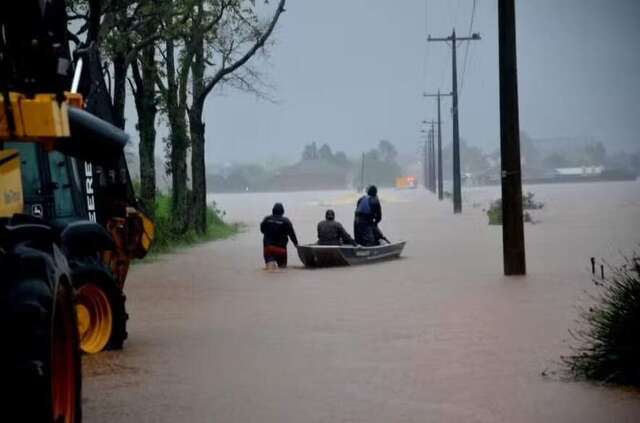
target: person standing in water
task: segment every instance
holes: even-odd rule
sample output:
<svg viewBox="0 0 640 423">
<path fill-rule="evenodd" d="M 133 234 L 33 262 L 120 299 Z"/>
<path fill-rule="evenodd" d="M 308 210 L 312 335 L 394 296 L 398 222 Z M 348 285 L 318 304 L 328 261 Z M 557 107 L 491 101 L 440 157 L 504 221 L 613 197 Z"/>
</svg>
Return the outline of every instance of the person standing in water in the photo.
<svg viewBox="0 0 640 423">
<path fill-rule="evenodd" d="M 298 242 L 291 220 L 284 216 L 284 206 L 280 203 L 275 203 L 272 210 L 272 215 L 265 217 L 260 225 L 260 229 L 263 235 L 263 252 L 266 268 L 268 270 L 274 270 L 277 268 L 286 268 L 287 264 L 287 245 L 290 238 L 292 242 L 297 248 Z"/>
<path fill-rule="evenodd" d="M 367 188 L 367 195 L 363 196 L 358 200 L 355 213 L 354 226 L 354 235 L 356 243 L 365 246 L 369 246 L 378 245 L 376 234 L 377 225 L 382 219 L 381 205 L 377 196 L 377 188 L 374 184 Z"/>
</svg>

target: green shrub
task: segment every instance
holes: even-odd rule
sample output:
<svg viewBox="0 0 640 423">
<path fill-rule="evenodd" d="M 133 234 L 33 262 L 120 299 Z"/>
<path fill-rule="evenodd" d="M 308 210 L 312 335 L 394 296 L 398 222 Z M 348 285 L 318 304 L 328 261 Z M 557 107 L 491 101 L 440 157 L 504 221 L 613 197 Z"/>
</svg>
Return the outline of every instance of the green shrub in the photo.
<svg viewBox="0 0 640 423">
<path fill-rule="evenodd" d="M 203 235 L 198 235 L 195 231 L 191 230 L 184 233 L 177 232 L 175 228 L 176 227 L 171 217 L 171 199 L 169 195 L 164 194 L 160 194 L 156 197 L 154 223 L 155 223 L 155 237 L 151 251 L 154 253 L 162 253 L 170 251 L 175 247 L 184 246 L 200 242 L 224 238 L 228 237 L 236 233 L 238 229 L 237 225 L 228 225 L 223 219 L 225 212 L 217 208 L 216 204 L 214 203 L 207 207 L 206 217 L 207 219 L 207 232 Z"/>
<path fill-rule="evenodd" d="M 489 219 L 489 225 L 502 225 L 503 222 L 502 217 L 502 208 L 501 199 L 497 199 L 491 203 L 490 207 L 486 212 Z M 523 212 L 523 218 L 524 222 L 533 223 L 531 216 L 528 212 Z"/>
<path fill-rule="evenodd" d="M 502 225 L 502 206 L 501 199 L 497 199 L 490 203 L 490 207 L 486 212 L 489 219 L 489 225 Z M 535 194 L 531 192 L 528 192 L 523 198 L 523 210 L 540 209 L 544 208 L 544 203 L 540 202 L 537 202 L 533 199 Z M 528 212 L 524 211 L 523 214 L 523 222 L 534 223 L 534 222 L 531 216 Z"/>
<path fill-rule="evenodd" d="M 572 347 L 574 353 L 561 359 L 570 374 L 577 378 L 617 384 L 640 386 L 640 256 L 637 251 L 630 258 L 625 258 L 624 264 L 617 267 L 609 266 L 608 276 L 593 279 L 599 293 L 590 296 L 594 305 L 581 308 L 578 330 L 569 331 L 577 345 Z"/>
<path fill-rule="evenodd" d="M 493 201 L 490 205 L 489 210 L 488 208 L 487 213 L 489 220 L 489 225 L 502 225 L 502 209 L 501 200 L 500 199 Z"/>
</svg>

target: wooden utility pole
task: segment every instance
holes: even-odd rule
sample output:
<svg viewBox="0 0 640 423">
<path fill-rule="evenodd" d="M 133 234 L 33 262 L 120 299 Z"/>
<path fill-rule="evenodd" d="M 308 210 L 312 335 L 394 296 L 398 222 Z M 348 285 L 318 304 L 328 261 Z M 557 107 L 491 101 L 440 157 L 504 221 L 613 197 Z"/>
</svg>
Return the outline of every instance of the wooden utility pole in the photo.
<svg viewBox="0 0 640 423">
<path fill-rule="evenodd" d="M 434 120 L 427 121 L 426 119 L 421 122 L 426 125 L 432 125 L 428 131 L 424 129 L 420 131 L 426 135 L 424 147 L 425 153 L 424 160 L 425 158 L 425 165 L 424 169 L 425 173 L 425 188 L 426 188 L 435 194 L 436 190 L 436 177 L 435 148 L 434 144 L 435 140 L 435 132 L 434 125 L 438 122 Z"/>
<path fill-rule="evenodd" d="M 424 176 L 424 183 L 425 189 L 430 190 L 430 184 L 429 154 L 428 148 L 429 138 L 429 133 L 425 131 L 425 138 L 423 150 L 424 154 L 424 164 L 423 168 Z"/>
<path fill-rule="evenodd" d="M 515 18 L 515 0 L 498 0 L 499 48 L 500 120 L 501 170 L 503 233 L 503 249 L 504 275 L 526 275 L 526 268 L 523 221 L 519 126 L 519 117 L 517 79 L 516 41 Z"/>
<path fill-rule="evenodd" d="M 422 165 L 423 177 L 423 182 L 424 188 L 428 190 L 430 185 L 429 178 L 429 172 L 428 165 L 429 167 L 428 148 L 428 139 L 429 135 L 427 130 L 423 128 L 419 131 L 424 135 L 424 143 L 422 147 L 422 159 L 423 167 Z M 427 123 L 426 119 L 423 123 Z"/>
<path fill-rule="evenodd" d="M 461 213 L 462 209 L 460 162 L 459 127 L 458 106 L 457 73 L 457 57 L 456 50 L 458 41 L 463 41 L 480 40 L 480 34 L 474 33 L 468 37 L 457 37 L 454 28 L 450 36 L 442 38 L 434 38 L 429 35 L 427 41 L 432 42 L 438 41 L 451 42 L 452 52 L 452 93 L 453 141 L 453 206 L 455 214 Z"/>
<path fill-rule="evenodd" d="M 423 95 L 426 97 L 437 97 L 437 114 L 438 136 L 437 150 L 438 149 L 437 157 L 438 167 L 437 165 L 438 173 L 437 177 L 438 199 L 443 201 L 443 178 L 442 155 L 442 150 L 441 123 L 442 125 L 441 116 L 441 96 L 452 96 L 452 93 L 441 93 L 439 89 L 436 94 L 432 94 L 424 93 Z"/>
<path fill-rule="evenodd" d="M 435 148 L 435 131 L 434 122 L 432 122 L 430 132 L 430 136 L 429 147 L 430 151 L 429 156 L 430 162 L 429 160 L 430 166 L 430 189 L 435 195 L 436 191 L 436 171 Z"/>
</svg>

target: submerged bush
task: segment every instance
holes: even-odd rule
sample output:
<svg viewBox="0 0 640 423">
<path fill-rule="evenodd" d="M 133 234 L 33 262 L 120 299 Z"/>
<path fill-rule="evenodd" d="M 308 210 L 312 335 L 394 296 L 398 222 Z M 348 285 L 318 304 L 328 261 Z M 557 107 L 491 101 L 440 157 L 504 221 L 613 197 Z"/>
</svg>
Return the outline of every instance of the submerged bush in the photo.
<svg viewBox="0 0 640 423">
<path fill-rule="evenodd" d="M 636 251 L 631 258 L 626 258 L 624 264 L 617 267 L 609 267 L 608 277 L 593 279 L 599 293 L 591 296 L 594 305 L 582 309 L 579 322 L 581 328 L 570 332 L 577 344 L 573 348 L 573 355 L 562 357 L 562 361 L 570 374 L 577 378 L 617 384 L 640 386 L 640 254 Z"/>
<path fill-rule="evenodd" d="M 497 199 L 491 203 L 489 208 L 486 212 L 489 219 L 489 225 L 502 225 L 503 222 L 502 217 L 502 206 L 501 199 Z M 523 214 L 523 218 L 524 222 L 528 222 L 533 223 L 533 221 L 529 213 L 525 211 Z"/>
<path fill-rule="evenodd" d="M 225 212 L 217 208 L 215 202 L 208 206 L 206 214 L 207 224 L 207 232 L 203 235 L 198 235 L 195 231 L 191 230 L 184 233 L 180 233 L 175 230 L 176 226 L 173 221 L 171 213 L 171 200 L 169 195 L 159 194 L 156 199 L 154 218 L 155 228 L 155 238 L 152 247 L 152 252 L 160 253 L 169 251 L 174 247 L 192 244 L 197 242 L 223 238 L 230 236 L 237 232 L 237 226 L 228 224 L 223 220 Z"/>
<path fill-rule="evenodd" d="M 544 207 L 544 203 L 542 202 L 536 202 L 534 199 L 535 194 L 531 192 L 527 192 L 523 197 L 523 209 L 528 210 L 542 209 Z"/>
</svg>

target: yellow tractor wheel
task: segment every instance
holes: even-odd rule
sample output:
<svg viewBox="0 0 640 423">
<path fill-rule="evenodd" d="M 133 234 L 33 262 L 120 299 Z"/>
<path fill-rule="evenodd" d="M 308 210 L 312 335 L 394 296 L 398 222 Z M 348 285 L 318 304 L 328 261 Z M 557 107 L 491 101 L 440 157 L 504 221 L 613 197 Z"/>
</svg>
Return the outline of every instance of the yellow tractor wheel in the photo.
<svg viewBox="0 0 640 423">
<path fill-rule="evenodd" d="M 80 338 L 80 347 L 83 352 L 91 354 L 99 352 L 105 349 L 111 338 L 113 331 L 113 323 L 114 315 L 110 298 L 106 291 L 98 284 L 87 282 L 77 288 L 77 299 L 76 310 L 77 314 L 78 330 Z"/>
</svg>

